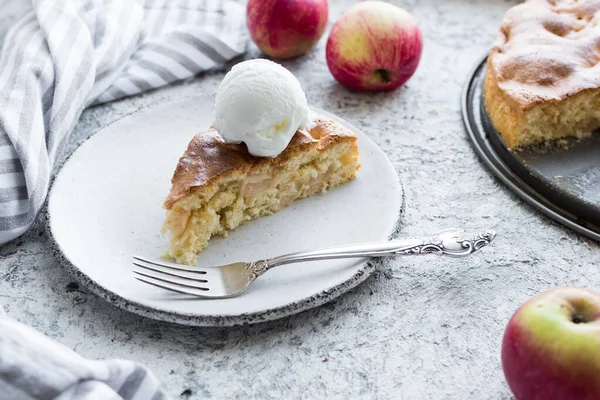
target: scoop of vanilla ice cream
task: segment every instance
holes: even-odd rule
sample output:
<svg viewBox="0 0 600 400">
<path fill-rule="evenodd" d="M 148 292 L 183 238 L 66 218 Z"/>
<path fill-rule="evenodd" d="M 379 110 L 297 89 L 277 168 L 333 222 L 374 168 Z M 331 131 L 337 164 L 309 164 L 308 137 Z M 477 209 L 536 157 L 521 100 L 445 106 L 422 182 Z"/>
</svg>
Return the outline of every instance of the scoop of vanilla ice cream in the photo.
<svg viewBox="0 0 600 400">
<path fill-rule="evenodd" d="M 251 155 L 263 157 L 276 157 L 285 149 L 298 129 L 309 129 L 314 126 L 306 97 L 299 82 L 291 72 L 274 62 L 260 59 L 242 62 L 234 66 L 222 81 L 216 96 L 214 127 L 227 143 L 245 143 Z"/>
</svg>

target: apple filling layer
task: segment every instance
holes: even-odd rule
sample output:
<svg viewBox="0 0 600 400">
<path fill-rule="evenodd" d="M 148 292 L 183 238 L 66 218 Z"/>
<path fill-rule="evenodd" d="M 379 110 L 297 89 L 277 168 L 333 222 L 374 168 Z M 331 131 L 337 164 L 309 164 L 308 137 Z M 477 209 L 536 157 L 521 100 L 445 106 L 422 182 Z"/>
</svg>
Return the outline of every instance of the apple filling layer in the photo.
<svg viewBox="0 0 600 400">
<path fill-rule="evenodd" d="M 227 236 L 227 232 L 246 222 L 259 217 L 275 213 L 293 201 L 319 193 L 342 184 L 354 178 L 359 167 L 358 150 L 355 143 L 342 142 L 332 146 L 326 150 L 315 148 L 300 153 L 283 165 L 277 166 L 270 164 L 261 165 L 244 172 L 233 170 L 221 176 L 218 183 L 191 194 L 178 202 L 168 212 L 163 231 L 169 238 L 168 256 L 181 264 L 194 264 L 198 255 L 206 246 L 213 235 Z"/>
</svg>

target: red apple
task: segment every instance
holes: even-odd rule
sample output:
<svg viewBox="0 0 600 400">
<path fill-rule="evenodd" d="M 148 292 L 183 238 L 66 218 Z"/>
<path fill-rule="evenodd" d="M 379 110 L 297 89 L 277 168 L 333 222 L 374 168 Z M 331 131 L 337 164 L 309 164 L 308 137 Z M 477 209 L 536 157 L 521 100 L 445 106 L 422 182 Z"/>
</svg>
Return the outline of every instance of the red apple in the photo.
<svg viewBox="0 0 600 400">
<path fill-rule="evenodd" d="M 519 308 L 511 319 L 505 331 L 502 346 L 502 365 L 507 382 L 517 400 L 593 400 L 600 399 L 600 294 L 586 289 L 574 288 L 560 288 L 536 295 Z"/>
<path fill-rule="evenodd" d="M 247 6 L 247 25 L 251 36 L 253 40 L 263 53 L 273 58 L 284 59 L 292 58 L 306 53 L 315 46 L 323 34 L 328 20 L 328 0 L 249 0 Z"/>
<path fill-rule="evenodd" d="M 420 30 L 412 16 L 406 11 L 391 4 L 378 1 L 364 1 L 352 7 L 334 24 L 327 43 L 326 56 L 329 69 L 337 81 L 350 90 L 363 91 L 392 90 L 404 84 L 414 73 L 419 63 L 422 51 L 422 38 Z"/>
</svg>

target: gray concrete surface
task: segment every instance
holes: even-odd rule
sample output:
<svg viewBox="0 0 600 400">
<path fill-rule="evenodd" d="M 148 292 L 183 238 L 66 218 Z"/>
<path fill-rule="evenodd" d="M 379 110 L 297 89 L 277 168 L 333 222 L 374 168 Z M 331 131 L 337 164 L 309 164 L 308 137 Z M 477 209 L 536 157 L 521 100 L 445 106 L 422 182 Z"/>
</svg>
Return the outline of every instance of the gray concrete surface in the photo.
<svg viewBox="0 0 600 400">
<path fill-rule="evenodd" d="M 379 143 L 397 168 L 406 186 L 407 208 L 402 230 L 407 236 L 427 233 L 446 227 L 491 227 L 500 233 L 494 246 L 467 260 L 426 257 L 399 259 L 386 265 L 357 289 L 322 307 L 275 322 L 231 329 L 198 329 L 161 323 L 120 311 L 77 285 L 52 256 L 41 223 L 24 237 L 0 249 L 0 301 L 8 313 L 90 358 L 129 358 L 144 363 L 155 372 L 173 398 L 339 399 L 510 399 L 500 365 L 500 345 L 504 326 L 515 309 L 532 294 L 552 287 L 575 285 L 600 290 L 599 245 L 558 225 L 521 202 L 487 172 L 472 151 L 462 125 L 459 103 L 460 90 L 473 64 L 490 46 L 503 13 L 517 1 L 487 0 L 395 0 L 397 4 L 411 11 L 419 22 L 426 41 L 420 69 L 406 87 L 392 93 L 351 94 L 336 84 L 328 70 L 324 59 L 325 39 L 307 57 L 284 64 L 299 77 L 312 104 L 343 116 L 360 127 Z M 214 93 L 223 73 L 211 73 L 179 85 L 89 110 L 82 117 L 71 140 L 68 151 L 99 128 L 142 105 L 199 92 Z M 0 6 L 0 35 L 26 9 L 25 0 L 11 0 Z M 335 20 L 353 1 L 331 0 L 331 20 Z M 191 389 L 192 396 L 179 396 L 185 389 Z"/>
</svg>

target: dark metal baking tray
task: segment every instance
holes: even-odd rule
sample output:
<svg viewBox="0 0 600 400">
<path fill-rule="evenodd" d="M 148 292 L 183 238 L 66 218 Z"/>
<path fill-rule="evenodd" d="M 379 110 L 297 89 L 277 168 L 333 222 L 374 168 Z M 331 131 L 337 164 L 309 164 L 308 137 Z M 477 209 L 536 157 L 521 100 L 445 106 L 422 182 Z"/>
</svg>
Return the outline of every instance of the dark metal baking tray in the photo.
<svg viewBox="0 0 600 400">
<path fill-rule="evenodd" d="M 505 184 L 523 200 L 556 221 L 596 240 L 600 240 L 600 134 L 596 133 L 585 139 L 567 139 L 567 146 L 530 147 L 519 151 L 509 151 L 500 135 L 494 128 L 483 103 L 482 89 L 487 57 L 483 58 L 469 76 L 463 92 L 461 101 L 463 119 L 474 149 L 484 163 L 497 178 Z"/>
</svg>

